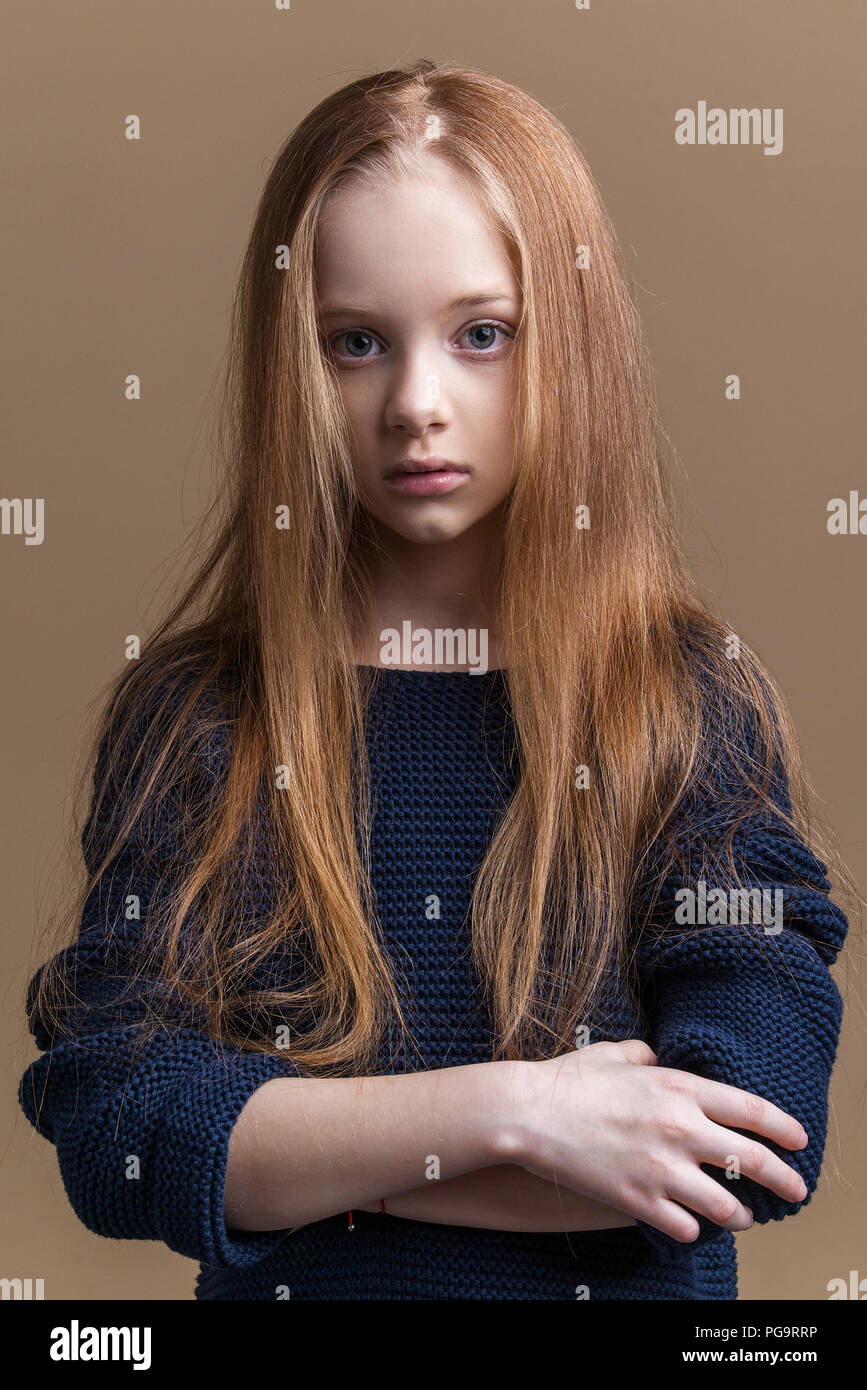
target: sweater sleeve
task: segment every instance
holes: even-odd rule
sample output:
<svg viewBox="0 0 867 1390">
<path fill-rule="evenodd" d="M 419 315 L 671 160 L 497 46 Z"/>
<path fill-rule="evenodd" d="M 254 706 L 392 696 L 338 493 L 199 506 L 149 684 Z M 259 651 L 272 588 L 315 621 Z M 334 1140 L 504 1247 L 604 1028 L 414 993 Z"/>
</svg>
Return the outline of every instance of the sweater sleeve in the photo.
<svg viewBox="0 0 867 1390">
<path fill-rule="evenodd" d="M 173 1250 L 206 1264 L 241 1269 L 265 1257 L 288 1235 L 286 1230 L 251 1232 L 227 1229 L 222 1211 L 229 1136 L 242 1107 L 259 1085 L 274 1077 L 302 1074 L 296 1065 L 273 1054 L 216 1044 L 177 1001 L 177 1026 L 160 1032 L 148 1045 L 132 1050 L 137 1024 L 154 998 L 148 981 L 130 973 L 130 954 L 160 873 L 164 873 L 171 839 L 136 828 L 91 890 L 83 907 L 76 942 L 63 953 L 74 968 L 74 1005 L 63 1037 L 34 1008 L 34 992 L 41 970 L 31 979 L 27 993 L 28 1022 L 41 1056 L 28 1067 L 19 1084 L 19 1103 L 35 1129 L 55 1145 L 64 1188 L 76 1214 L 89 1229 L 107 1238 L 160 1240 Z M 93 809 L 82 836 L 85 861 L 91 872 L 99 836 L 91 836 Z M 130 897 L 139 898 L 139 918 L 130 917 Z"/>
<path fill-rule="evenodd" d="M 733 841 L 741 884 L 769 892 L 752 900 L 768 902 L 767 914 L 729 911 L 721 924 L 701 924 L 673 929 L 675 892 L 687 884 L 666 879 L 658 907 L 668 928 L 664 935 L 640 944 L 637 956 L 639 982 L 650 1023 L 650 1042 L 661 1066 L 687 1071 L 758 1094 L 801 1122 L 809 1138 L 805 1149 L 793 1152 L 746 1130 L 735 1131 L 762 1143 L 802 1176 L 808 1192 L 803 1202 L 788 1202 L 749 1176 L 727 1181 L 723 1169 L 704 1163 L 702 1169 L 751 1208 L 756 1224 L 784 1218 L 808 1202 L 817 1186 L 826 1138 L 829 1083 L 837 1049 L 842 1016 L 842 998 L 829 970 L 845 940 L 848 920 L 831 899 L 826 867 L 797 834 L 767 807 L 741 825 Z M 718 1236 L 723 1228 L 695 1212 L 701 1231 L 694 1242 L 682 1243 L 642 1221 L 637 1225 L 665 1261 Z M 774 799 L 788 814 L 791 810 L 785 775 L 777 764 Z M 708 808 L 709 823 L 725 821 L 725 787 L 718 788 L 716 808 Z M 722 879 L 708 875 L 707 892 Z M 776 903 L 782 904 L 778 925 L 773 913 Z"/>
</svg>

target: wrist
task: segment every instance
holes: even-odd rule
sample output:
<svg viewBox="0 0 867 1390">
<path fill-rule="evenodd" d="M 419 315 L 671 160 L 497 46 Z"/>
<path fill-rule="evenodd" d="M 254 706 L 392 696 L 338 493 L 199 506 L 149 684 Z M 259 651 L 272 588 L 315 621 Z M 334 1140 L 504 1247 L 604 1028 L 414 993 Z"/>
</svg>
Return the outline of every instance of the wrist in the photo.
<svg viewBox="0 0 867 1390">
<path fill-rule="evenodd" d="M 496 1098 L 492 1123 L 486 1139 L 489 1151 L 488 1163 L 525 1167 L 531 1156 L 531 1127 L 528 1122 L 530 1063 L 518 1060 L 510 1060 L 492 1064 L 497 1070 L 495 1085 Z"/>
<path fill-rule="evenodd" d="M 549 1147 L 544 1139 L 547 1133 L 546 1112 L 551 1102 L 551 1074 L 549 1069 L 541 1064 L 522 1060 L 509 1063 L 513 1071 L 503 1078 L 504 1098 L 503 1119 L 497 1134 L 497 1161 L 521 1167 L 534 1176 L 549 1182 L 556 1180 L 551 1167 Z"/>
</svg>

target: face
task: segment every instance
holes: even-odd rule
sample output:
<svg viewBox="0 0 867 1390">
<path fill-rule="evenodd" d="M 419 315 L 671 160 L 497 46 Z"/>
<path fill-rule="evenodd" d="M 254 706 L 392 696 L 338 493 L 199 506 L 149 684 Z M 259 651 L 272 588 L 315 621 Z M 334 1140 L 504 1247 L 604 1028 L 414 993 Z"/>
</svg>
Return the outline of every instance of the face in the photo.
<svg viewBox="0 0 867 1390">
<path fill-rule="evenodd" d="M 318 227 L 316 262 L 317 291 L 324 348 L 334 367 L 353 437 L 353 464 L 361 501 L 376 520 L 410 542 L 429 543 L 453 540 L 487 517 L 504 499 L 515 481 L 515 439 L 510 413 L 513 401 L 514 342 L 521 310 L 521 295 L 500 234 L 490 226 L 465 181 L 444 162 L 431 158 L 424 173 L 384 185 L 355 184 L 336 192 Z M 398 471 L 405 464 L 437 460 L 437 469 L 426 473 Z"/>
</svg>

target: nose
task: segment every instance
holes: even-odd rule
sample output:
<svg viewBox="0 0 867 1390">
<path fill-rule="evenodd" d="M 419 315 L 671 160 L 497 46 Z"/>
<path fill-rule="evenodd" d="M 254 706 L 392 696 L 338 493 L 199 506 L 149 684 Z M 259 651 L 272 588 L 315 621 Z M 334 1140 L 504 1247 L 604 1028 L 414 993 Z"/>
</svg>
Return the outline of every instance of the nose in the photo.
<svg viewBox="0 0 867 1390">
<path fill-rule="evenodd" d="M 418 433 L 433 424 L 445 423 L 449 417 L 442 375 L 425 353 L 419 353 L 412 357 L 408 355 L 401 366 L 395 367 L 395 375 L 390 385 L 385 414 L 388 428 L 403 428 Z"/>
</svg>

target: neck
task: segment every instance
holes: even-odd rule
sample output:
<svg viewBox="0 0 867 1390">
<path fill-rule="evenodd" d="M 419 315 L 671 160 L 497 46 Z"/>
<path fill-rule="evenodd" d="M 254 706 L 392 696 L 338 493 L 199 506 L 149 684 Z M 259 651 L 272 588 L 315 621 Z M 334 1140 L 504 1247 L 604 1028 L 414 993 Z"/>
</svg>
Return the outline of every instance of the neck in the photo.
<svg viewBox="0 0 867 1390">
<path fill-rule="evenodd" d="M 487 666 L 501 666 L 501 648 L 496 615 L 496 581 L 503 555 L 502 517 L 500 508 L 458 536 L 442 542 L 423 544 L 411 541 L 373 520 L 371 540 L 365 546 L 365 556 L 372 585 L 374 610 L 368 635 L 362 643 L 357 659 L 366 664 L 381 665 L 382 634 L 389 629 L 403 635 L 405 623 L 410 623 L 412 632 L 429 632 L 432 639 L 437 630 L 449 629 L 467 634 L 467 650 L 479 651 L 483 642 L 487 642 Z"/>
</svg>

